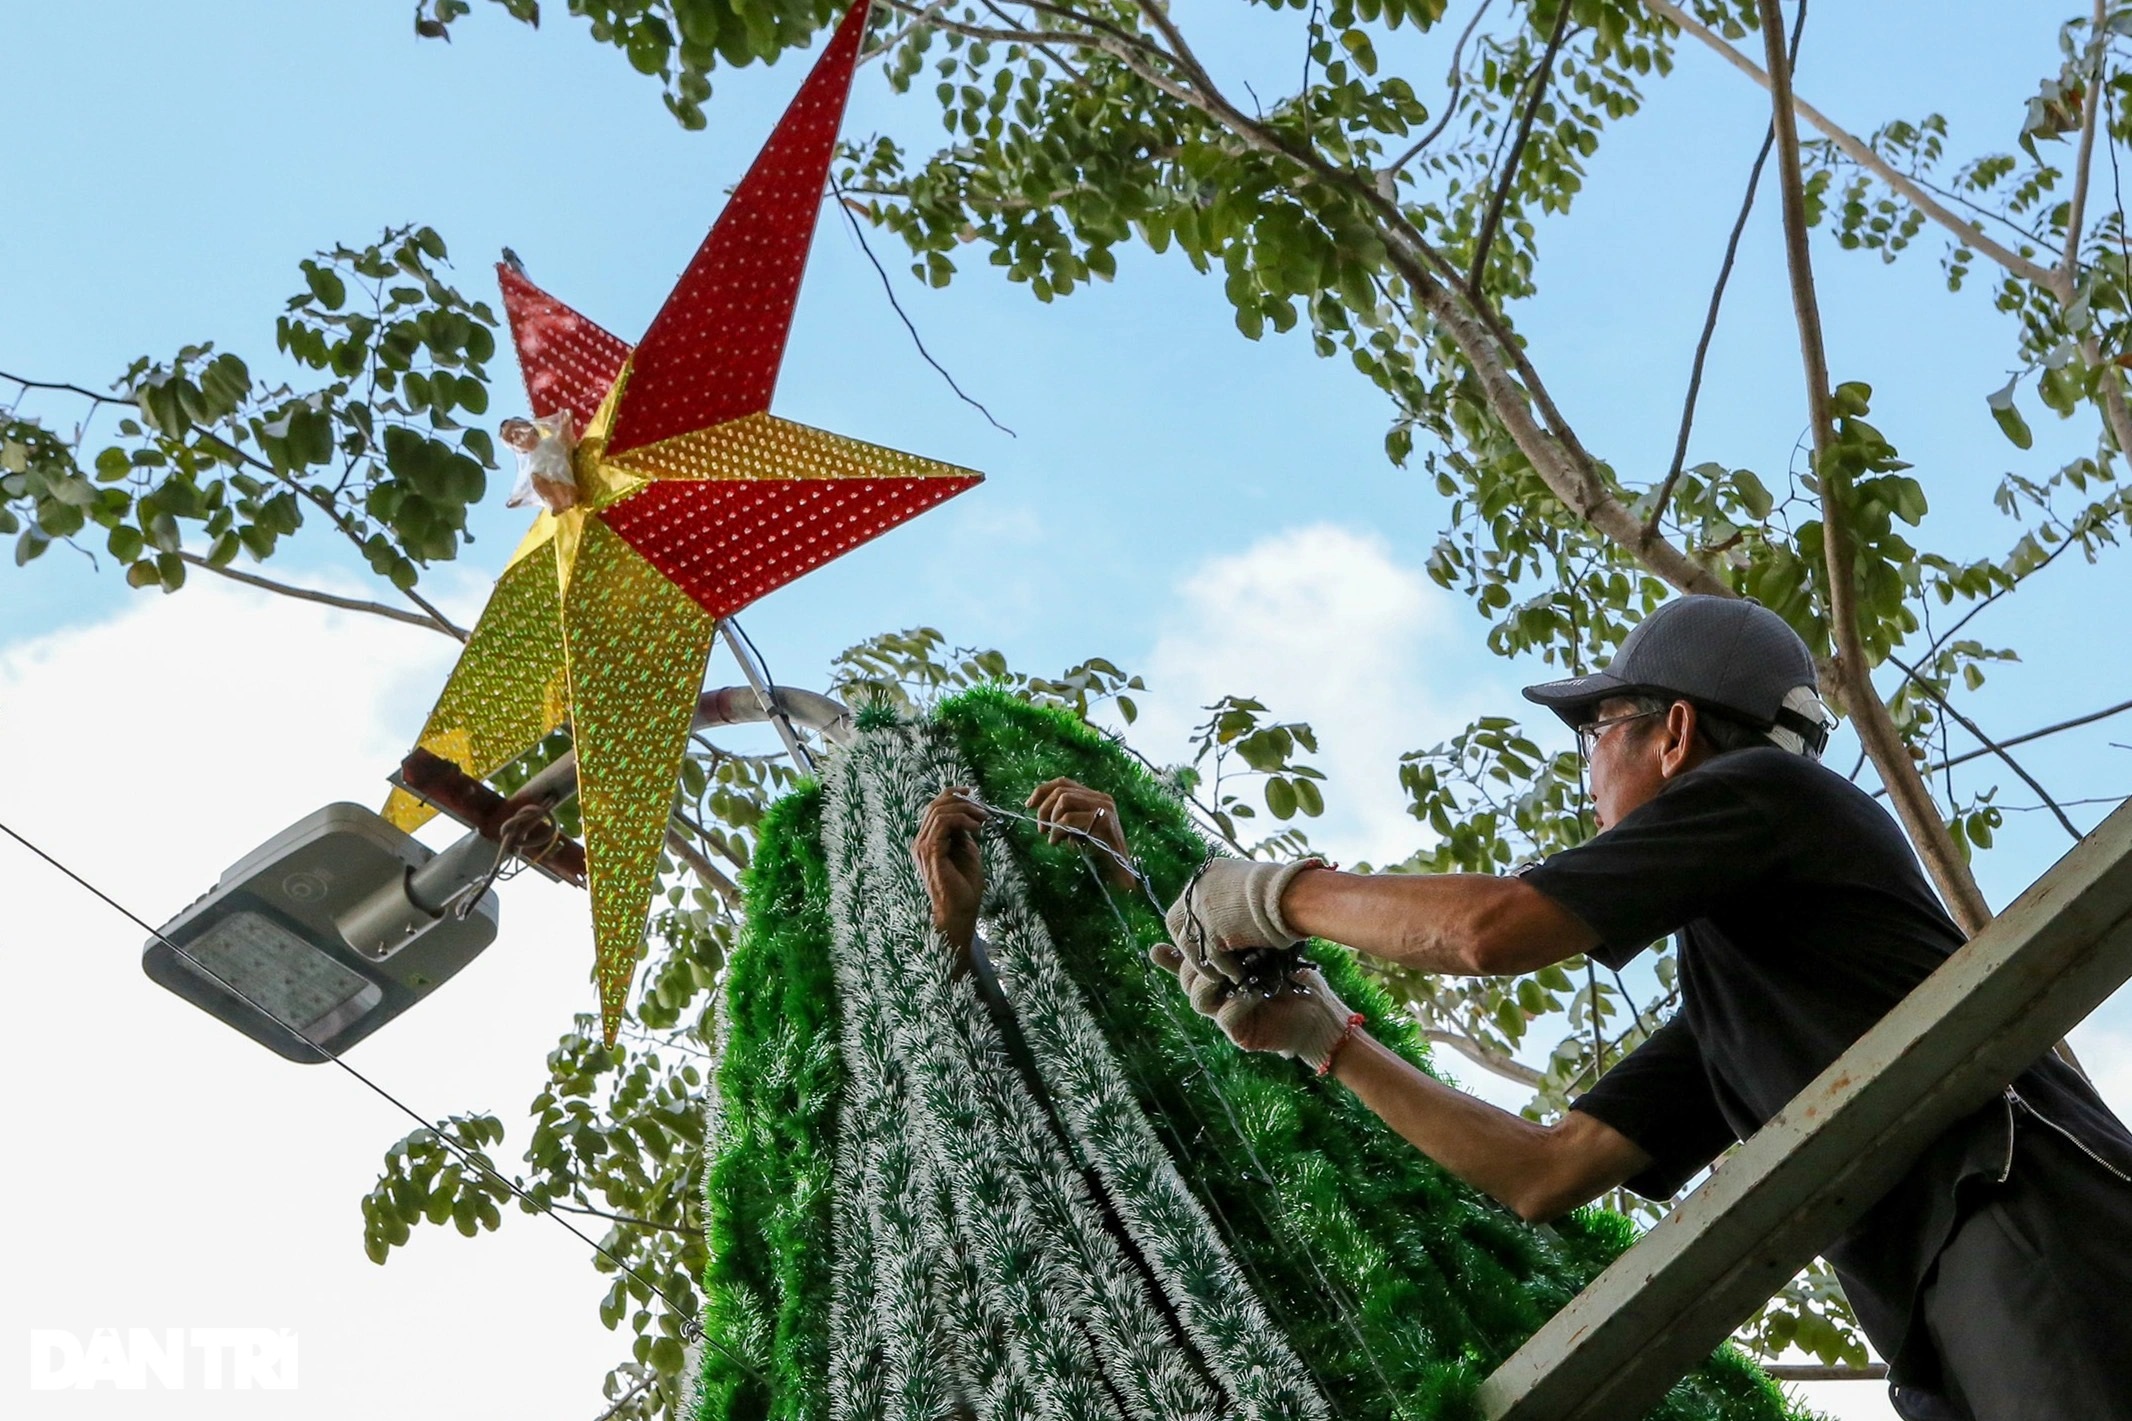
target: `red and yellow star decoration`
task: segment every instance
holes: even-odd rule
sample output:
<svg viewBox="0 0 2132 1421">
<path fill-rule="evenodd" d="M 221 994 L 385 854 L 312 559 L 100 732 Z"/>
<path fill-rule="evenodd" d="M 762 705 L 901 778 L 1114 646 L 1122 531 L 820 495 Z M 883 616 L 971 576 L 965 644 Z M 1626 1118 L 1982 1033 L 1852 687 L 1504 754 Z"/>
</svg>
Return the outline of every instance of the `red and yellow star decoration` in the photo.
<svg viewBox="0 0 2132 1421">
<path fill-rule="evenodd" d="M 504 302 L 535 415 L 569 409 L 581 434 L 573 459 L 580 502 L 560 515 L 542 512 L 505 569 L 417 743 L 479 777 L 496 772 L 567 720 L 576 749 L 604 1037 L 611 1044 L 625 1006 L 693 713 L 718 620 L 980 481 L 981 474 L 782 420 L 768 412 L 871 0 L 857 0 L 650 327 L 634 348 L 532 284 L 513 266 L 498 267 Z M 420 799 L 396 790 L 385 815 L 410 831 L 433 813 Z"/>
</svg>

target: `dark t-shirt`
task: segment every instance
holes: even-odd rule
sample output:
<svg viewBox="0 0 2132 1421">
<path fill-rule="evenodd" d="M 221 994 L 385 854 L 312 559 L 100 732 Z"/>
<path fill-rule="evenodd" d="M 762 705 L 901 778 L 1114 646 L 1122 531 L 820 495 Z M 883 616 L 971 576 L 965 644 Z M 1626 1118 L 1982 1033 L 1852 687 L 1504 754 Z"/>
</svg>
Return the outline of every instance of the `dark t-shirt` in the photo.
<svg viewBox="0 0 2132 1421">
<path fill-rule="evenodd" d="M 1676 1015 L 1571 1106 L 1613 1126 L 1653 1157 L 1653 1164 L 1627 1186 L 1645 1197 L 1667 1198 L 1732 1143 L 1755 1132 L 1965 941 L 1928 886 L 1898 825 L 1868 795 L 1819 763 L 1771 747 L 1725 753 L 1670 782 L 1662 793 L 1603 834 L 1526 871 L 1524 879 L 1591 927 L 1601 940 L 1590 956 L 1617 969 L 1668 933 L 1678 933 L 1681 1005 Z M 1933 1361 L 1907 1345 L 1914 1296 L 1956 1222 L 1958 1185 L 1969 1177 L 2002 1174 L 2011 1144 L 2011 1106 L 1996 1101 L 1953 1126 L 1886 1197 L 1827 1252 L 1868 1335 L 1897 1368 L 1929 1382 Z M 2046 1118 L 2072 1129 L 2108 1160 L 2132 1167 L 2132 1138 L 2078 1074 L 2048 1055 L 2014 1082 L 2022 1100 Z"/>
</svg>

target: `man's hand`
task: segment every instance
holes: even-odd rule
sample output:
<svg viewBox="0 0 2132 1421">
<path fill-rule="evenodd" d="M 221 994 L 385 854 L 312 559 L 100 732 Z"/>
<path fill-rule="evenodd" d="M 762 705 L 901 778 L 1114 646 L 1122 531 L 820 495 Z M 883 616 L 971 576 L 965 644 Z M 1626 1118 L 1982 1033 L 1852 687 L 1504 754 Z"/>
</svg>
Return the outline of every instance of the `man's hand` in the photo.
<svg viewBox="0 0 2132 1421">
<path fill-rule="evenodd" d="M 1196 1012 L 1213 1020 L 1236 1046 L 1247 1051 L 1269 1052 L 1299 1059 L 1320 1070 L 1349 1030 L 1350 1009 L 1337 997 L 1316 967 L 1306 967 L 1291 973 L 1269 993 L 1242 989 L 1217 974 L 1202 971 L 1173 944 L 1161 943 L 1150 951 L 1154 963 L 1175 974 Z"/>
<path fill-rule="evenodd" d="M 985 809 L 968 799 L 968 789 L 950 786 L 937 795 L 925 809 L 911 852 L 932 905 L 932 924 L 955 949 L 966 957 L 973 941 L 984 883 L 978 836 L 986 817 Z"/>
<path fill-rule="evenodd" d="M 1132 860 L 1112 796 L 1088 788 L 1069 778 L 1056 778 L 1039 785 L 1025 803 L 1040 822 L 1050 843 L 1064 843 L 1077 836 L 1066 831 L 1078 829 L 1112 850 L 1110 854 L 1097 854 L 1098 866 L 1112 886 L 1130 890 L 1136 881 L 1126 864 Z"/>
<path fill-rule="evenodd" d="M 1326 866 L 1315 858 L 1287 864 L 1270 864 L 1215 857 L 1168 910 L 1164 919 L 1173 941 L 1202 971 L 1210 971 L 1234 984 L 1246 978 L 1240 954 L 1253 949 L 1288 948 L 1305 936 L 1293 930 L 1281 912 L 1281 899 L 1290 882 L 1302 871 Z"/>
</svg>

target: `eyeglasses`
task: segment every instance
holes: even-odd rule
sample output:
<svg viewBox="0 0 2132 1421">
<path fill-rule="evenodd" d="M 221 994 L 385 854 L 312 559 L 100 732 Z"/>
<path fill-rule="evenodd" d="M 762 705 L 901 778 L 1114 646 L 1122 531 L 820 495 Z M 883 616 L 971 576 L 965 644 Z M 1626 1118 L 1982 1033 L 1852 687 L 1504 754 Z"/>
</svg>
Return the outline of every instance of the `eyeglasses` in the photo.
<svg viewBox="0 0 2132 1421">
<path fill-rule="evenodd" d="M 1605 730 L 1617 725 L 1666 713 L 1670 707 L 1666 707 L 1621 715 L 1589 722 L 1576 728 L 1575 732 L 1580 752 L 1588 761 L 1595 753 L 1598 740 Z"/>
</svg>

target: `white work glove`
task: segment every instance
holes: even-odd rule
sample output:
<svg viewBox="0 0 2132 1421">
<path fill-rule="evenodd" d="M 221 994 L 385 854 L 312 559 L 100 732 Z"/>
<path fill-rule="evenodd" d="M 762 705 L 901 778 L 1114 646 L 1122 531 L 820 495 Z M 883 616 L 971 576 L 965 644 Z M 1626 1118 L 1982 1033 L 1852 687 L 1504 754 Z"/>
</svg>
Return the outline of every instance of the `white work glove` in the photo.
<svg viewBox="0 0 2132 1421">
<path fill-rule="evenodd" d="M 1149 952 L 1153 962 L 1176 975 L 1195 1012 L 1212 1019 L 1236 1047 L 1249 1051 L 1274 1053 L 1301 1060 L 1323 1075 L 1332 1057 L 1359 1024 L 1359 1018 L 1336 995 L 1316 967 L 1306 966 L 1291 973 L 1270 991 L 1242 990 L 1226 979 L 1200 969 L 1174 945 L 1161 942 Z"/>
<path fill-rule="evenodd" d="M 1203 971 L 1211 971 L 1233 983 L 1246 979 L 1239 953 L 1255 949 L 1288 948 L 1303 938 L 1283 918 L 1279 903 L 1292 878 L 1305 869 L 1326 867 L 1323 860 L 1312 858 L 1286 864 L 1258 863 L 1240 859 L 1214 858 L 1166 912 L 1165 921 L 1173 942 Z"/>
</svg>

